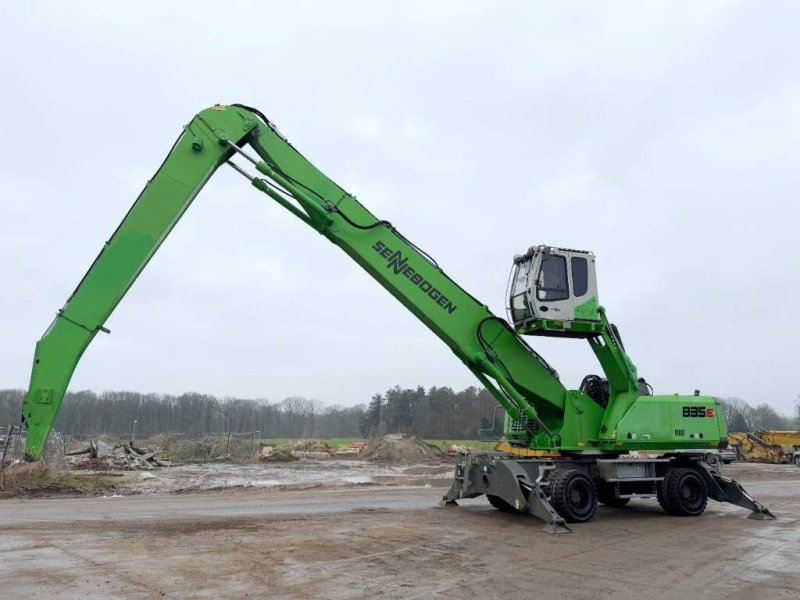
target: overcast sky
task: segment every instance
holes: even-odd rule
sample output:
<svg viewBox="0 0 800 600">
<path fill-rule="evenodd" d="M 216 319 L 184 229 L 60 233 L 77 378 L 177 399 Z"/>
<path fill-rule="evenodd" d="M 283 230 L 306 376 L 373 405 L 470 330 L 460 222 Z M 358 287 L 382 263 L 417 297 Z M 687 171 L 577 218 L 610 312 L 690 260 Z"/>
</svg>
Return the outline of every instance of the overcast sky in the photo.
<svg viewBox="0 0 800 600">
<path fill-rule="evenodd" d="M 161 161 L 184 123 L 210 104 L 240 102 L 260 108 L 306 156 L 371 209 L 433 255 L 455 280 L 501 315 L 512 256 L 539 242 L 595 251 L 600 297 L 640 371 L 659 393 L 705 393 L 769 403 L 787 414 L 797 393 L 800 279 L 798 148 L 800 141 L 800 2 L 335 2 L 227 2 L 17 2 L 4 4 L 0 70 L 3 135 L 0 160 L 0 387 L 27 387 L 35 343 Z M 206 187 L 109 320 L 79 364 L 70 388 L 175 393 L 193 391 L 277 400 L 295 394 L 341 404 L 359 403 L 395 384 L 464 387 L 477 383 L 450 350 L 345 255 L 226 168 Z M 572 388 L 598 367 L 585 341 L 530 339 Z"/>
</svg>

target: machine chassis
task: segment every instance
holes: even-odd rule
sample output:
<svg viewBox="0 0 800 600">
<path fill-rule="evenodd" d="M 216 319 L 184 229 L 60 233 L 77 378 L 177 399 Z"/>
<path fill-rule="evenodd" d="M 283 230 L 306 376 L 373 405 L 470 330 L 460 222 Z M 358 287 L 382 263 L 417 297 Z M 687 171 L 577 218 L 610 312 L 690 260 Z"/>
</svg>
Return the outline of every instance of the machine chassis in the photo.
<svg viewBox="0 0 800 600">
<path fill-rule="evenodd" d="M 749 517 L 757 519 L 774 518 L 768 509 L 753 499 L 738 482 L 723 475 L 718 465 L 712 465 L 705 461 L 703 452 L 666 454 L 657 458 L 641 458 L 593 452 L 560 457 L 522 458 L 508 452 L 475 452 L 462 455 L 456 467 L 453 484 L 440 503 L 446 506 L 457 505 L 457 500 L 487 495 L 491 504 L 504 511 L 532 514 L 545 522 L 544 532 L 553 533 L 566 533 L 571 531 L 567 523 L 586 522 L 593 517 L 599 501 L 610 506 L 622 506 L 633 498 L 657 498 L 667 513 L 684 516 L 699 516 L 704 511 L 707 499 L 736 504 L 752 511 Z"/>
</svg>

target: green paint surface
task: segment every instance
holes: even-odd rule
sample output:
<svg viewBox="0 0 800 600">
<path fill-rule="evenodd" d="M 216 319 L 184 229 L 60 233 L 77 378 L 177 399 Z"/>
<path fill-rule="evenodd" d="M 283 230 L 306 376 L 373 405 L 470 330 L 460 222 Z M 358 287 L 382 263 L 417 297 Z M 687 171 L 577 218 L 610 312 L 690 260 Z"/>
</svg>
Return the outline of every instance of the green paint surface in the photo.
<svg viewBox="0 0 800 600">
<path fill-rule="evenodd" d="M 577 319 L 588 320 L 598 320 L 598 306 L 597 297 L 593 296 L 591 299 L 575 307 L 575 316 Z"/>
</svg>

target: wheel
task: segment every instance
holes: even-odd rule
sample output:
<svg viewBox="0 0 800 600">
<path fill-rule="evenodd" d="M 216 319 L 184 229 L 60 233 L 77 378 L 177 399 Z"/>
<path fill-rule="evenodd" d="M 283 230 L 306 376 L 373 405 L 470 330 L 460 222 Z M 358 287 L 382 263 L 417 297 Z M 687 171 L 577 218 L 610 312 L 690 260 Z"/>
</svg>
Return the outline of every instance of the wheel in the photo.
<svg viewBox="0 0 800 600">
<path fill-rule="evenodd" d="M 799 467 L 800 467 L 800 454 L 794 456 L 794 464 Z"/>
<path fill-rule="evenodd" d="M 575 523 L 588 522 L 594 515 L 597 508 L 597 492 L 594 482 L 588 475 L 573 469 L 557 469 L 551 471 L 548 481 L 550 482 L 551 492 L 550 502 L 558 513 L 568 522 Z"/>
<path fill-rule="evenodd" d="M 669 514 L 672 514 L 672 508 L 667 499 L 665 492 L 665 485 L 668 477 L 672 470 L 667 470 L 667 471 L 663 480 L 657 484 L 657 500 L 663 511 Z"/>
<path fill-rule="evenodd" d="M 492 495 L 487 494 L 487 498 L 490 504 L 495 508 L 503 512 L 513 513 L 518 511 L 510 504 L 498 496 Z"/>
<path fill-rule="evenodd" d="M 706 508 L 708 497 L 708 491 L 705 481 L 698 472 L 690 468 L 672 468 L 667 470 L 663 483 L 663 490 L 659 488 L 659 502 L 666 513 L 678 516 L 700 516 Z"/>
<path fill-rule="evenodd" d="M 617 498 L 614 493 L 614 485 L 607 482 L 597 481 L 596 485 L 598 502 L 610 507 L 620 508 L 628 504 L 630 498 Z"/>
</svg>

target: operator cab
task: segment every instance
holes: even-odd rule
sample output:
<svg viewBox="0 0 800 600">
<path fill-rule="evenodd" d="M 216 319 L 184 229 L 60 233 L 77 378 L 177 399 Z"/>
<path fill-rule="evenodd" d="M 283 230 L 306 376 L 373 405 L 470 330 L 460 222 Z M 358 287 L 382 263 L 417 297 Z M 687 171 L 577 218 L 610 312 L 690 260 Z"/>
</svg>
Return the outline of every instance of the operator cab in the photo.
<svg viewBox="0 0 800 600">
<path fill-rule="evenodd" d="M 595 268 L 595 257 L 592 252 L 541 245 L 530 248 L 524 255 L 515 256 L 511 275 L 508 311 L 517 333 L 558 337 L 590 337 L 596 335 L 600 328 L 600 317 Z"/>
</svg>

